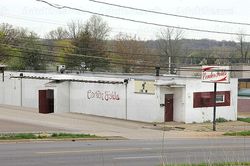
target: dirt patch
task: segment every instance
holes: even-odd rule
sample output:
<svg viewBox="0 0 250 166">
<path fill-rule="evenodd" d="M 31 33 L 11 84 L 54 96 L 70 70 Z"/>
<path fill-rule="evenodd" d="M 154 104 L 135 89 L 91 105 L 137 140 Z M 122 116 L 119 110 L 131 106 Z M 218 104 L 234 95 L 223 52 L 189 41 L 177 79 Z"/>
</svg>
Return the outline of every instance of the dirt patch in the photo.
<svg viewBox="0 0 250 166">
<path fill-rule="evenodd" d="M 250 117 L 250 112 L 238 112 L 238 117 Z"/>
<path fill-rule="evenodd" d="M 217 123 L 216 126 L 216 132 L 213 131 L 213 124 L 211 123 L 204 123 L 188 124 L 172 122 L 163 124 L 157 124 L 156 126 L 144 127 L 147 128 L 165 131 L 169 132 L 169 134 L 173 135 L 173 134 L 186 136 L 189 137 L 204 137 L 217 136 L 221 136 L 226 132 L 232 132 L 239 131 L 250 130 L 250 123 L 238 121 L 230 121 L 232 122 L 227 122 Z"/>
</svg>

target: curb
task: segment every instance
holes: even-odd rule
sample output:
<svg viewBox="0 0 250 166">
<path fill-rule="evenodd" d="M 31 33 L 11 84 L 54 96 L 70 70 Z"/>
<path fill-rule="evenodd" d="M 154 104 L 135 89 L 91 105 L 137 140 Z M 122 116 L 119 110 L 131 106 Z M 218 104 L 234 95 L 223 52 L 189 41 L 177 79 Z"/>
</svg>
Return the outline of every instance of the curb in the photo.
<svg viewBox="0 0 250 166">
<path fill-rule="evenodd" d="M 70 141 L 74 142 L 79 141 L 93 141 L 110 140 L 128 140 L 128 139 L 123 137 L 117 136 L 109 136 L 111 137 L 106 137 L 90 138 L 66 138 L 58 139 L 54 138 L 50 139 L 24 139 L 8 140 L 0 140 L 0 143 L 21 143 L 42 142 L 53 142 L 58 141 L 56 142 Z"/>
</svg>

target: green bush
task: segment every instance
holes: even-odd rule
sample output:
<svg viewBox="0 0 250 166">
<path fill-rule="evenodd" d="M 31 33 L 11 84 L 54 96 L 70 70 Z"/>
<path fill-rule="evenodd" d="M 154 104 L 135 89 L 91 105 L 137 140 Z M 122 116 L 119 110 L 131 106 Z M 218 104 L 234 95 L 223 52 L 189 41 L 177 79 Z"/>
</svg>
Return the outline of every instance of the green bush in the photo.
<svg viewBox="0 0 250 166">
<path fill-rule="evenodd" d="M 217 118 L 216 121 L 218 123 L 228 122 L 229 121 L 224 118 L 220 117 L 221 118 Z"/>
</svg>

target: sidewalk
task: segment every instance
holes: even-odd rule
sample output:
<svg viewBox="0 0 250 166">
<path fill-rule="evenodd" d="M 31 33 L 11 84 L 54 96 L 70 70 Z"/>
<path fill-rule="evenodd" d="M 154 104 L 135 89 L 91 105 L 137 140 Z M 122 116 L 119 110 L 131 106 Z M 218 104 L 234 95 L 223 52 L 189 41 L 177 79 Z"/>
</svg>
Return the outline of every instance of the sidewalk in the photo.
<svg viewBox="0 0 250 166">
<path fill-rule="evenodd" d="M 45 128 L 51 128 L 56 129 L 59 131 L 64 131 L 77 133 L 94 134 L 100 136 L 117 136 L 124 137 L 130 139 L 161 139 L 164 132 L 165 138 L 184 138 L 210 137 L 221 136 L 222 132 L 213 132 L 209 130 L 201 132 L 194 130 L 182 129 L 189 126 L 193 127 L 197 125 L 188 125 L 174 122 L 168 123 L 164 126 L 171 130 L 163 132 L 161 129 L 165 124 L 158 124 L 155 126 L 150 123 L 146 123 L 130 121 L 121 120 L 110 118 L 81 114 L 74 113 L 40 114 L 39 115 L 38 110 L 26 108 L 7 106 L 0 106 L 0 121 L 5 120 L 28 124 L 31 125 L 43 126 Z M 8 126 L 5 127 L 8 128 Z"/>
</svg>

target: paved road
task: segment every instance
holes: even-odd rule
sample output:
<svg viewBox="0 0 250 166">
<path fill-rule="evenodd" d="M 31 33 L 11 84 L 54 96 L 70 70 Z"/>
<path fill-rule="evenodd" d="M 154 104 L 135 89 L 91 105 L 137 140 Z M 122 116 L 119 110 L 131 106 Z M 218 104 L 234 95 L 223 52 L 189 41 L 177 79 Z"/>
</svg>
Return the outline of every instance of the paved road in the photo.
<svg viewBox="0 0 250 166">
<path fill-rule="evenodd" d="M 228 161 L 250 161 L 250 138 L 245 139 L 243 138 L 213 138 L 211 139 L 169 139 L 165 140 L 164 149 L 162 152 L 162 140 L 147 141 L 145 140 L 133 140 L 111 141 L 100 141 L 78 142 L 43 142 L 21 143 L 0 143 L 0 157 L 1 165 L 6 166 L 76 166 L 154 166 L 162 162 L 162 157 L 166 163 L 179 163 L 208 162 L 219 161 L 223 162 Z"/>
</svg>

